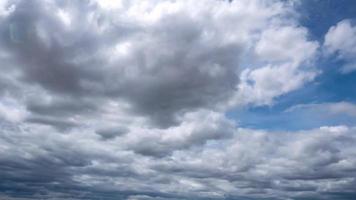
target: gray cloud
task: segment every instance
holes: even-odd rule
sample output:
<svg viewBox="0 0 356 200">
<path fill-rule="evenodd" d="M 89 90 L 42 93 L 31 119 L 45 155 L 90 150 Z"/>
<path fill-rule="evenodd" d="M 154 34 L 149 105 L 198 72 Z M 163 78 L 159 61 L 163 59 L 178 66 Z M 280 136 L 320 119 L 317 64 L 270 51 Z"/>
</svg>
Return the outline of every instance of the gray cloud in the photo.
<svg viewBox="0 0 356 200">
<path fill-rule="evenodd" d="M 41 124 L 46 125 L 52 126 L 58 129 L 58 130 L 62 130 L 64 131 L 79 125 L 75 123 L 76 122 L 66 120 L 62 120 L 54 118 L 42 117 L 30 117 L 25 120 L 25 121 L 29 123 Z"/>
<path fill-rule="evenodd" d="M 145 130 L 138 130 L 132 133 L 125 138 L 128 147 L 127 148 L 139 154 L 157 157 L 163 157 L 168 155 L 177 150 L 181 150 L 202 145 L 210 141 L 230 138 L 233 134 L 235 128 L 233 123 L 220 114 L 205 111 L 201 111 L 196 113 L 185 116 L 184 123 L 178 126 L 168 129 L 161 130 L 157 129 Z"/>
<path fill-rule="evenodd" d="M 127 128 L 123 127 L 109 127 L 111 128 L 100 129 L 95 132 L 102 137 L 104 139 L 112 139 L 116 137 L 120 136 L 127 133 L 129 130 Z"/>
<path fill-rule="evenodd" d="M 307 30 L 296 25 L 292 19 L 282 20 L 291 13 L 291 4 L 277 1 L 215 1 L 211 0 L 197 1 L 117 1 L 117 7 L 113 9 L 112 1 L 68 0 L 51 1 L 29 0 L 0 0 L 0 61 L 3 66 L 0 80 L 0 199 L 116 199 L 295 199 L 302 198 L 321 199 L 350 198 L 355 192 L 355 128 L 349 127 L 325 127 L 302 132 L 284 133 L 268 132 L 238 128 L 226 115 L 225 110 L 230 100 L 239 101 L 236 91 L 239 87 L 239 66 L 247 59 L 273 63 L 273 67 L 265 66 L 250 73 L 248 80 L 256 80 L 258 85 L 242 95 L 241 102 L 272 101 L 275 97 L 295 89 L 314 77 L 315 73 L 302 73 L 298 66 L 314 55 L 317 44 L 306 40 Z M 274 52 L 269 51 L 269 37 L 282 29 L 286 41 L 295 40 L 302 47 L 311 47 L 309 52 L 297 56 L 298 48 L 285 52 L 283 44 L 277 45 Z M 265 83 L 271 75 L 275 77 L 276 72 L 281 75 L 272 86 Z M 285 78 L 297 80 L 291 85 L 283 85 Z"/>
<path fill-rule="evenodd" d="M 91 134 L 86 132 L 67 134 L 47 134 L 49 129 L 30 126 L 17 127 L 10 124 L 2 124 L 1 145 L 1 178 L 0 190 L 3 195 L 27 198 L 52 198 L 59 194 L 59 199 L 122 199 L 145 198 L 172 199 L 227 199 L 231 198 L 272 199 L 296 199 L 300 198 L 329 199 L 339 198 L 353 199 L 343 195 L 354 194 L 356 171 L 355 166 L 355 150 L 353 145 L 356 140 L 354 128 L 342 127 L 323 127 L 319 129 L 289 133 L 269 132 L 245 129 L 235 129 L 233 136 L 218 143 L 205 143 L 203 148 L 179 148 L 164 157 L 148 157 L 120 148 L 117 142 L 99 139 L 95 133 Z M 178 139 L 172 134 L 170 148 L 174 148 L 174 143 L 180 143 Z M 116 140 L 124 140 L 127 136 L 121 136 Z M 151 145 L 150 149 L 155 150 L 157 146 Z M 204 124 L 207 129 L 211 129 L 208 124 Z"/>
<path fill-rule="evenodd" d="M 84 97 L 95 99 L 100 98 L 108 98 L 121 99 L 130 103 L 132 112 L 148 117 L 155 124 L 165 128 L 178 123 L 178 114 L 204 107 L 214 107 L 220 102 L 225 100 L 231 95 L 238 80 L 237 76 L 238 62 L 242 49 L 241 43 L 238 39 L 224 42 L 229 33 L 219 31 L 220 21 L 208 23 L 207 19 L 200 17 L 196 18 L 184 10 L 165 16 L 150 24 L 133 23 L 123 15 L 111 16 L 101 10 L 93 3 L 77 1 L 72 2 L 62 1 L 48 3 L 33 0 L 29 1 L 20 1 L 14 5 L 14 10 L 2 19 L 2 42 L 21 72 L 21 79 L 27 83 L 39 85 L 50 93 L 58 95 L 73 96 L 78 102 Z M 60 16 L 66 11 L 70 19 L 69 28 Z M 30 112 L 34 109 L 30 104 Z"/>
</svg>

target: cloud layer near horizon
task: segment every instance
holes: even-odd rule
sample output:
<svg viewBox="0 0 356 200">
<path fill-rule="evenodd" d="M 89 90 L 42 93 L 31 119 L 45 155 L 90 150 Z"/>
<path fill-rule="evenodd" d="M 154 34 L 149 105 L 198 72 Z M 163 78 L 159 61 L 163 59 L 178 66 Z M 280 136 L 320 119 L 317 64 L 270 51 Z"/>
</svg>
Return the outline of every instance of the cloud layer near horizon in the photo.
<svg viewBox="0 0 356 200">
<path fill-rule="evenodd" d="M 271 132 L 238 127 L 235 120 L 227 117 L 226 112 L 237 107 L 274 105 L 276 98 L 298 89 L 314 79 L 321 71 L 312 65 L 319 53 L 319 42 L 311 40 L 307 29 L 299 25 L 294 3 L 283 1 L 244 0 L 240 1 L 189 0 L 179 1 L 112 1 L 62 0 L 55 1 L 27 0 L 0 0 L 0 59 L 1 63 L 0 86 L 0 199 L 228 199 L 249 198 L 292 199 L 305 198 L 320 199 L 349 198 L 355 194 L 355 128 L 345 126 L 325 127 L 293 132 Z M 335 43 L 339 30 L 352 27 L 346 20 L 330 29 L 322 47 L 333 53 L 337 51 L 346 58 L 349 51 Z M 351 103 L 344 102 L 340 104 L 326 104 L 327 108 L 356 107 Z"/>
</svg>

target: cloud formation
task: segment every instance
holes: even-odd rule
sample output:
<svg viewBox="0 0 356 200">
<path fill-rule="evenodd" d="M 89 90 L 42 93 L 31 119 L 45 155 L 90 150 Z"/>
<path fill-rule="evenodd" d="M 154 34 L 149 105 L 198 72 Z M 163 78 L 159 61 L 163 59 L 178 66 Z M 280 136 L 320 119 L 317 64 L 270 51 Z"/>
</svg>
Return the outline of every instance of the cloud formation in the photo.
<svg viewBox="0 0 356 200">
<path fill-rule="evenodd" d="M 233 93 L 237 80 L 238 60 L 243 50 L 244 41 L 234 34 L 239 27 L 233 27 L 235 19 L 227 19 L 231 15 L 225 16 L 224 11 L 232 12 L 237 9 L 242 9 L 237 6 L 231 7 L 225 2 L 213 2 L 205 5 L 201 4 L 195 12 L 186 9 L 193 2 L 172 2 L 145 4 L 139 5 L 128 3 L 127 7 L 111 12 L 100 9 L 94 2 L 67 1 L 45 2 L 33 0 L 29 1 L 19 1 L 2 20 L 3 37 L 2 42 L 4 49 L 19 67 L 15 70 L 24 82 L 39 86 L 52 96 L 57 94 L 56 98 L 66 98 L 67 108 L 60 107 L 59 112 L 83 110 L 79 107 L 73 109 L 77 104 L 81 106 L 84 98 L 123 101 L 129 103 L 129 111 L 145 116 L 156 125 L 167 127 L 177 122 L 177 114 L 205 107 L 214 107 Z M 44 112 L 46 108 L 40 108 L 40 104 L 34 111 Z M 214 7 L 219 8 L 221 13 L 211 11 Z M 57 105 L 44 105 L 53 110 Z M 247 27 L 242 36 L 252 28 Z M 87 109 L 95 109 L 96 103 Z M 168 12 L 162 10 L 169 6 Z"/>
<path fill-rule="evenodd" d="M 307 41 L 305 29 L 295 27 L 296 22 L 285 20 L 281 16 L 293 15 L 292 9 L 289 4 L 279 2 L 237 1 L 239 2 L 211 1 L 198 3 L 193 1 L 136 3 L 121 1 L 111 9 L 104 9 L 109 6 L 104 3 L 98 4 L 91 1 L 67 1 L 45 2 L 32 0 L 7 2 L 1 20 L 3 33 L 1 41 L 4 57 L 9 63 L 6 70 L 15 74 L 22 89 L 37 90 L 34 100 L 27 94 L 24 98 L 31 115 L 27 121 L 55 126 L 57 120 L 60 129 L 75 126 L 74 120 L 68 120 L 68 116 L 94 112 L 110 101 L 122 102 L 127 112 L 138 117 L 143 117 L 153 125 L 164 128 L 180 124 L 179 117 L 190 111 L 196 111 L 200 109 L 217 109 L 247 101 L 269 103 L 275 97 L 291 90 L 296 89 L 315 76 L 314 72 L 299 71 L 299 65 L 310 57 L 315 51 L 317 44 Z M 239 74 L 241 59 L 252 56 L 264 62 L 277 61 L 276 67 L 267 66 L 252 73 L 249 79 L 255 79 L 256 86 L 247 86 L 243 81 L 239 86 Z M 286 74 L 286 77 L 296 77 L 296 81 L 293 85 L 275 89 L 261 88 L 260 83 L 252 74 L 261 74 L 258 76 L 269 80 L 267 71 Z M 269 37 L 274 31 L 281 34 L 281 46 L 269 45 Z M 245 89 L 249 93 L 255 93 L 262 90 L 267 92 L 256 96 L 257 100 L 247 100 Z M 287 40 L 295 42 L 290 51 L 282 51 Z M 249 50 L 251 45 L 256 45 L 256 55 Z M 41 97 L 46 103 L 36 101 Z M 309 51 L 299 51 L 307 47 Z M 285 80 L 277 80 L 279 85 Z"/>
<path fill-rule="evenodd" d="M 355 179 L 355 154 L 354 143 L 356 139 L 354 128 L 344 127 L 323 127 L 319 129 L 295 132 L 270 132 L 236 128 L 232 129 L 231 135 L 218 143 L 214 142 L 216 136 L 190 135 L 178 135 L 182 130 L 167 130 L 166 134 L 160 133 L 129 133 L 113 140 L 102 140 L 95 133 L 79 132 L 68 134 L 48 134 L 48 129 L 39 130 L 32 127 L 24 127 L 17 129 L 9 124 L 1 124 L 3 131 L 1 137 L 1 174 L 2 178 L 1 192 L 9 196 L 28 198 L 32 197 L 43 198 L 56 197 L 60 199 L 72 198 L 77 199 L 138 199 L 142 198 L 155 199 L 196 199 L 205 198 L 222 199 L 230 197 L 270 198 L 277 199 L 300 198 L 327 199 L 341 198 L 345 194 L 354 195 Z M 213 122 L 207 124 L 196 122 L 196 126 L 203 126 L 198 131 L 203 129 L 212 130 L 211 126 L 217 126 L 218 131 L 224 128 Z M 211 138 L 212 141 L 196 146 L 186 147 Z M 121 149 L 125 142 L 130 149 Z M 171 154 L 163 155 L 166 151 L 171 151 Z M 134 140 L 142 140 L 141 145 Z"/>
<path fill-rule="evenodd" d="M 319 50 L 319 43 L 310 38 L 308 29 L 299 24 L 293 2 L 285 1 L 247 0 L 233 1 L 207 0 L 121 1 L 67 0 L 50 1 L 40 0 L 0 0 L 0 113 L 0 199 L 105 199 L 110 200 L 173 199 L 298 199 L 348 199 L 355 194 L 356 176 L 355 128 L 351 126 L 329 126 L 294 132 L 271 132 L 240 127 L 226 112 L 237 107 L 273 105 L 278 97 L 301 88 L 317 76 L 320 71 L 313 65 Z M 327 34 L 324 46 L 344 55 L 345 48 L 338 47 L 333 39 L 339 28 L 352 26 L 340 23 Z M 346 102 L 327 106 L 332 111 L 353 113 L 354 105 Z"/>
<path fill-rule="evenodd" d="M 331 27 L 325 36 L 324 46 L 326 50 L 326 53 L 331 54 L 336 54 L 339 59 L 346 61 L 345 65 L 339 70 L 344 73 L 350 73 L 356 69 L 356 62 L 355 58 L 356 52 L 356 26 L 349 20 L 342 20 L 335 25 Z"/>
<path fill-rule="evenodd" d="M 250 104 L 259 106 L 264 105 L 269 105 L 273 104 L 273 100 L 277 97 L 297 89 L 314 79 L 319 73 L 317 69 L 313 68 L 312 63 L 319 46 L 317 42 L 311 41 L 308 40 L 308 31 L 302 27 L 297 27 L 293 25 L 286 26 L 272 27 L 264 30 L 254 49 L 256 57 L 255 58 L 260 60 L 259 67 L 254 69 L 248 68 L 243 70 L 241 74 L 241 80 L 234 98 L 236 104 L 241 105 Z"/>
</svg>

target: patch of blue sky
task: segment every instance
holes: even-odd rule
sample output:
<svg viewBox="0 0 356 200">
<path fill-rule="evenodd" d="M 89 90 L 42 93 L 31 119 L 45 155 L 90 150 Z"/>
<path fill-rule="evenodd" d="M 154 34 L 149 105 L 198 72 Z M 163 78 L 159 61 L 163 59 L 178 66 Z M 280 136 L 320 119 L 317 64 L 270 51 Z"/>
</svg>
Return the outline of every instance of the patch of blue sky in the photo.
<svg viewBox="0 0 356 200">
<path fill-rule="evenodd" d="M 308 83 L 303 87 L 297 90 L 276 98 L 273 105 L 268 106 L 250 107 L 232 110 L 226 114 L 229 118 L 236 120 L 239 126 L 251 128 L 274 130 L 301 130 L 326 126 L 347 125 L 352 126 L 356 124 L 356 116 L 343 113 L 328 113 L 319 107 L 319 109 L 314 109 L 310 107 L 299 108 L 290 110 L 297 105 L 315 105 L 328 103 L 335 104 L 341 102 L 356 103 L 356 71 L 346 74 L 340 73 L 340 69 L 346 62 L 337 58 L 336 55 L 332 56 L 321 56 L 317 58 L 315 65 L 322 73 L 312 82 Z M 322 45 L 324 38 L 330 27 L 335 25 L 342 20 L 347 19 L 356 20 L 356 1 L 352 0 L 341 0 L 337 1 L 325 0 L 303 0 L 300 6 L 301 17 L 300 20 L 301 25 L 308 28 L 312 40 L 317 40 Z"/>
<path fill-rule="evenodd" d="M 346 19 L 351 19 L 351 20 L 356 18 L 356 1 L 354 0 L 302 0 L 298 10 L 300 14 L 300 24 L 308 29 L 311 34 L 312 38 L 321 41 L 323 41 L 324 36 L 327 32 L 331 26 L 336 25 L 340 21 Z"/>
<path fill-rule="evenodd" d="M 349 125 L 351 126 L 356 124 L 356 117 L 340 113 L 336 115 L 326 115 L 318 110 L 307 110 L 309 109 L 296 110 L 292 112 L 285 112 L 290 108 L 297 105 L 330 103 L 347 102 L 356 104 L 356 73 L 343 74 L 339 72 L 340 61 L 330 60 L 326 61 L 320 61 L 319 65 L 323 72 L 312 82 L 297 90 L 286 94 L 275 99 L 274 104 L 269 106 L 249 107 L 241 109 L 237 109 L 230 111 L 227 115 L 228 117 L 236 120 L 240 126 L 244 127 L 261 129 L 276 130 L 301 130 L 319 127 L 322 126 Z"/>
</svg>

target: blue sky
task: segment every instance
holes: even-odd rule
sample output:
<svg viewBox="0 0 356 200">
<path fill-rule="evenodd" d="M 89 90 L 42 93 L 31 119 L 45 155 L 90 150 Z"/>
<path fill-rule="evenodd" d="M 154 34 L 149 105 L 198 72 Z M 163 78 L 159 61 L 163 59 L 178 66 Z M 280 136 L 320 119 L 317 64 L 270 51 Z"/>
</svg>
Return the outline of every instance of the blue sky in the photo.
<svg viewBox="0 0 356 200">
<path fill-rule="evenodd" d="M 83 200 L 258 200 L 353 200 L 356 193 L 356 0 L 158 0 L 58 0 L 54 1 L 36 0 L 0 0 L 0 200 Z"/>
<path fill-rule="evenodd" d="M 356 120 L 355 116 L 349 116 L 341 114 L 334 116 L 322 117 L 318 111 L 301 110 L 293 112 L 284 112 L 291 107 L 300 104 L 311 104 L 339 102 L 345 101 L 352 103 L 356 103 L 356 76 L 355 71 L 345 74 L 339 72 L 340 66 L 344 65 L 347 61 L 339 59 L 335 55 L 329 56 L 319 55 L 313 64 L 322 72 L 314 80 L 303 87 L 284 95 L 278 97 L 273 105 L 252 107 L 234 110 L 226 114 L 230 117 L 236 119 L 240 125 L 249 127 L 276 130 L 300 130 L 313 128 L 321 126 L 332 126 L 345 124 L 350 125 L 355 124 Z M 310 1 L 302 1 L 297 9 L 300 15 L 300 25 L 305 26 L 309 32 L 309 37 L 322 43 L 324 42 L 324 37 L 330 27 L 335 25 L 340 21 L 345 19 L 356 20 L 356 2 L 351 0 L 344 0 L 340 1 L 326 0 L 324 1 L 316 0 Z"/>
</svg>

